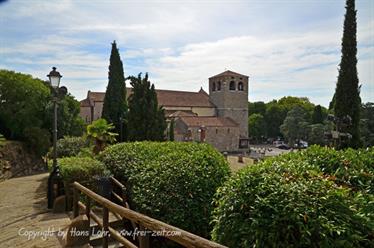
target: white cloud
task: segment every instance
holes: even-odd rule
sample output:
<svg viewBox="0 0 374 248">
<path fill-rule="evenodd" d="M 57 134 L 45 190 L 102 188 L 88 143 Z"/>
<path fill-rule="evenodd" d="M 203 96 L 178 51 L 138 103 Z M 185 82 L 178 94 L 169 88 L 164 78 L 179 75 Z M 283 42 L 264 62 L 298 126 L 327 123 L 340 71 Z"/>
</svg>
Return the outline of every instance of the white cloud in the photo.
<svg viewBox="0 0 374 248">
<path fill-rule="evenodd" d="M 334 91 L 340 57 L 340 49 L 344 3 L 335 1 L 304 1 L 296 3 L 292 1 L 188 1 L 184 3 L 167 1 L 78 1 L 10 1 L 0 7 L 0 22 L 3 28 L 0 32 L 0 63 L 3 67 L 22 71 L 44 78 L 52 65 L 58 65 L 70 90 L 79 99 L 85 97 L 87 90 L 105 90 L 111 42 L 116 38 L 124 64 L 126 74 L 135 74 L 148 71 L 158 88 L 185 90 L 197 90 L 202 86 L 207 87 L 207 78 L 228 69 L 249 75 L 251 82 L 250 100 L 269 100 L 289 94 L 307 96 L 319 103 L 327 104 Z M 358 1 L 359 11 L 359 27 L 358 31 L 359 49 L 359 79 L 363 82 L 362 95 L 365 101 L 372 99 L 374 77 L 372 72 L 374 57 L 374 23 L 372 14 L 361 6 L 370 6 L 370 2 Z"/>
</svg>

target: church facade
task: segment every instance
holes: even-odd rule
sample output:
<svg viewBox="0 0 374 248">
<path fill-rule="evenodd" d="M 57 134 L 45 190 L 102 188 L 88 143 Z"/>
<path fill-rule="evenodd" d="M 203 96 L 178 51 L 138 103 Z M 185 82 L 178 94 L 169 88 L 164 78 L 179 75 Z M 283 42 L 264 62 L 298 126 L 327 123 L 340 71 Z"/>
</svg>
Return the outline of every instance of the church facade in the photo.
<svg viewBox="0 0 374 248">
<path fill-rule="evenodd" d="M 198 92 L 194 92 L 163 90 L 156 90 L 158 102 L 165 110 L 165 114 L 168 121 L 174 120 L 174 140 L 184 142 L 193 141 L 209 143 L 220 151 L 225 151 L 232 152 L 248 148 L 248 90 L 249 86 L 248 79 L 250 77 L 231 71 L 226 71 L 215 76 L 209 78 L 209 94 L 202 89 Z M 88 124 L 101 117 L 105 93 L 88 91 L 87 98 L 80 102 L 80 115 Z M 132 89 L 127 87 L 127 97 L 132 94 Z"/>
</svg>

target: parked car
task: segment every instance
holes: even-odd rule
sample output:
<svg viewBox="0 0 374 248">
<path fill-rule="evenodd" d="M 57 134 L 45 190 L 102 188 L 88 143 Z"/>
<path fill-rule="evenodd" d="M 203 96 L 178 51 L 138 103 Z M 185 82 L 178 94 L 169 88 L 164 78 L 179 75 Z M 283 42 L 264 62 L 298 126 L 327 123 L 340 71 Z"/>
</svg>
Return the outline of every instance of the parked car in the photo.
<svg viewBox="0 0 374 248">
<path fill-rule="evenodd" d="M 283 143 L 281 144 L 276 145 L 276 148 L 285 150 L 289 150 L 291 148 L 286 144 Z"/>
</svg>

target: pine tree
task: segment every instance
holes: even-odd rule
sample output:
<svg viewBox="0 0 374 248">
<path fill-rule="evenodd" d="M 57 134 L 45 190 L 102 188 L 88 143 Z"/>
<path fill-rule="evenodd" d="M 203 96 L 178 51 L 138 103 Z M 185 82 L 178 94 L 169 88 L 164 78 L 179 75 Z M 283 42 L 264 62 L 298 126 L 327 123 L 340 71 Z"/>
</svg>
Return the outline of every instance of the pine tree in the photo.
<svg viewBox="0 0 374 248">
<path fill-rule="evenodd" d="M 112 44 L 108 77 L 108 85 L 107 87 L 103 105 L 102 118 L 106 119 L 108 123 L 113 123 L 115 127 L 114 132 L 119 133 L 121 132 L 121 125 L 123 125 L 121 118 L 124 119 L 126 118 L 127 109 L 126 94 L 126 86 L 125 82 L 123 66 L 117 46 L 115 40 Z M 124 130 L 127 128 L 122 128 L 122 132 Z M 123 137 L 125 135 L 120 135 Z"/>
<path fill-rule="evenodd" d="M 147 73 L 143 79 L 139 73 L 138 77 L 128 77 L 133 88 L 133 92 L 129 98 L 128 128 L 128 136 L 129 140 L 134 141 L 148 140 L 157 141 L 161 141 L 165 139 L 164 134 L 166 127 L 166 122 L 163 107 L 158 106 L 157 95 L 154 86 L 148 79 L 148 75 Z"/>
<path fill-rule="evenodd" d="M 339 125 L 339 132 L 347 132 L 353 136 L 349 141 L 341 142 L 341 148 L 350 147 L 359 147 L 360 143 L 360 134 L 359 130 L 360 110 L 361 100 L 359 94 L 359 82 L 357 72 L 357 41 L 356 36 L 357 26 L 356 19 L 355 0 L 346 0 L 346 11 L 344 23 L 344 28 L 342 42 L 342 53 L 337 84 L 335 93 L 334 112 L 337 118 L 342 119 L 346 116 L 349 115 L 352 119 L 351 125 Z"/>
</svg>

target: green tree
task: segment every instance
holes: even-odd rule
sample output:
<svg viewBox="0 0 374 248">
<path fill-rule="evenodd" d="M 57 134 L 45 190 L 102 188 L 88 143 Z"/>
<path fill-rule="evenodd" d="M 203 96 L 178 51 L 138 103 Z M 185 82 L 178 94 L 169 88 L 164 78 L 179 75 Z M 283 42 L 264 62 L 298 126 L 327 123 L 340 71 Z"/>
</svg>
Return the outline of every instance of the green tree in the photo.
<svg viewBox="0 0 374 248">
<path fill-rule="evenodd" d="M 260 114 L 264 116 L 266 112 L 266 104 L 264 102 L 260 101 L 256 102 L 249 102 L 248 105 L 248 111 L 249 115 L 254 114 Z"/>
<path fill-rule="evenodd" d="M 283 122 L 286 115 L 286 113 L 282 107 L 277 104 L 277 101 L 273 101 L 267 104 L 267 105 L 265 117 L 266 125 L 267 130 L 266 131 L 267 137 L 277 138 L 277 137 L 282 135 L 280 131 L 280 126 Z"/>
<path fill-rule="evenodd" d="M 47 84 L 41 80 L 31 77 L 33 76 L 6 70 L 0 70 L 0 117 L 1 123 L 0 125 L 1 131 L 7 139 L 25 140 L 24 131 L 27 128 L 35 127 L 42 128 L 45 114 L 45 108 L 50 99 L 50 90 Z"/>
<path fill-rule="evenodd" d="M 92 124 L 88 125 L 87 128 L 87 138 L 93 141 L 95 146 L 94 146 L 93 150 L 94 154 L 98 154 L 101 150 L 102 152 L 107 144 L 108 143 L 112 143 L 116 141 L 116 137 L 118 134 L 110 131 L 114 129 L 114 125 L 111 123 L 108 124 L 106 120 L 102 118 L 92 122 Z"/>
<path fill-rule="evenodd" d="M 126 87 L 123 66 L 117 46 L 115 40 L 112 44 L 112 48 L 111 52 L 109 69 L 108 80 L 108 85 L 107 87 L 103 105 L 102 118 L 106 119 L 109 123 L 113 123 L 115 127 L 115 132 L 120 133 L 121 127 L 121 123 L 120 119 L 126 117 L 127 110 L 126 93 Z"/>
<path fill-rule="evenodd" d="M 57 116 L 58 124 L 58 138 L 61 138 L 65 136 L 81 136 L 83 133 L 85 125 L 83 119 L 79 116 L 80 110 L 80 104 L 72 95 L 68 94 L 58 101 L 58 112 Z M 52 134 L 53 128 L 53 118 L 54 113 L 53 108 L 53 102 L 48 102 L 46 109 L 46 115 L 45 115 L 43 127 L 49 130 Z"/>
<path fill-rule="evenodd" d="M 323 114 L 321 105 L 316 105 L 318 106 L 315 106 L 313 111 L 312 118 L 312 123 L 315 124 L 319 123 L 323 123 L 324 119 L 324 114 Z"/>
<path fill-rule="evenodd" d="M 266 125 L 264 117 L 260 114 L 253 114 L 249 116 L 248 121 L 248 128 L 249 134 L 252 138 L 253 136 L 257 142 L 263 137 L 266 135 Z"/>
<path fill-rule="evenodd" d="M 362 144 L 366 147 L 374 146 L 374 103 L 370 102 L 367 103 L 362 105 L 361 110 L 360 130 L 361 134 Z"/>
<path fill-rule="evenodd" d="M 349 132 L 353 137 L 348 141 L 344 142 L 340 142 L 340 148 L 351 147 L 360 147 L 360 134 L 359 130 L 360 110 L 361 100 L 359 94 L 359 82 L 357 72 L 357 40 L 356 36 L 357 28 L 355 4 L 355 0 L 346 0 L 346 11 L 344 23 L 344 28 L 342 42 L 342 55 L 340 65 L 338 78 L 335 93 L 334 112 L 336 117 L 342 118 L 348 115 L 353 119 L 351 125 L 339 127 L 339 132 Z"/>
<path fill-rule="evenodd" d="M 320 123 L 316 123 L 318 124 L 313 124 L 309 126 L 308 131 L 309 131 L 308 136 L 308 141 L 309 145 L 315 144 L 320 145 L 325 145 L 325 141 L 324 137 L 325 129 L 326 129 L 324 125 Z"/>
<path fill-rule="evenodd" d="M 283 123 L 280 128 L 281 131 L 284 136 L 288 141 L 290 145 L 294 145 L 297 140 L 303 139 L 307 136 L 308 128 L 309 123 L 307 122 L 305 118 L 306 114 L 305 110 L 301 107 L 300 106 L 296 106 L 288 112 L 286 117 Z"/>
<path fill-rule="evenodd" d="M 147 73 L 143 79 L 140 73 L 137 77 L 128 77 L 133 88 L 133 92 L 129 98 L 128 103 L 129 103 L 128 124 L 128 136 L 129 140 L 134 141 L 148 140 L 155 141 L 160 141 L 165 139 L 164 134 L 166 127 L 166 123 L 163 106 L 158 106 L 157 95 L 154 86 L 148 79 L 148 75 Z"/>
</svg>

